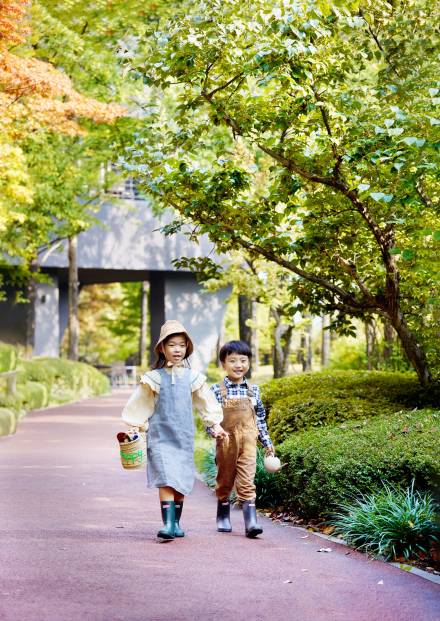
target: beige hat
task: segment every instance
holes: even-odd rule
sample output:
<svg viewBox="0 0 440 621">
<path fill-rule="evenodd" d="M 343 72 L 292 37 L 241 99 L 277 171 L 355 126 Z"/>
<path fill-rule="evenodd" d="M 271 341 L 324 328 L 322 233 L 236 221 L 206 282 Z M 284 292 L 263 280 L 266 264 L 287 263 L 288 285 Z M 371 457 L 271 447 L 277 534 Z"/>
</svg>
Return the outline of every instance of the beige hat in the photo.
<svg viewBox="0 0 440 621">
<path fill-rule="evenodd" d="M 168 320 L 162 325 L 158 341 L 155 346 L 154 351 L 158 356 L 160 352 L 159 347 L 164 340 L 169 336 L 176 334 L 184 334 L 187 339 L 187 348 L 185 358 L 189 357 L 193 352 L 194 348 L 193 343 L 188 333 L 184 327 L 179 321 L 175 320 Z"/>
</svg>

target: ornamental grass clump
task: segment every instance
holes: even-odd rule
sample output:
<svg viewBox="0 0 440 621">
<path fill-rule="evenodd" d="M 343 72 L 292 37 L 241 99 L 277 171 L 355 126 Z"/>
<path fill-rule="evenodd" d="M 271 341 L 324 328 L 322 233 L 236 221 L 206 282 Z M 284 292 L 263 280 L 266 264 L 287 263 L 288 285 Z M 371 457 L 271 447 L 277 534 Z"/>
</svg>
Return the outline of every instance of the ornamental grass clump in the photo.
<svg viewBox="0 0 440 621">
<path fill-rule="evenodd" d="M 342 535 L 349 545 L 376 556 L 380 556 L 388 560 L 403 557 L 407 560 L 429 555 L 431 546 L 440 539 L 440 528 L 436 505 L 431 494 L 414 491 L 414 480 L 407 490 L 385 484 L 383 490 L 376 493 L 364 494 L 350 503 L 340 505 L 340 510 L 330 522 L 336 527 L 335 532 Z"/>
</svg>

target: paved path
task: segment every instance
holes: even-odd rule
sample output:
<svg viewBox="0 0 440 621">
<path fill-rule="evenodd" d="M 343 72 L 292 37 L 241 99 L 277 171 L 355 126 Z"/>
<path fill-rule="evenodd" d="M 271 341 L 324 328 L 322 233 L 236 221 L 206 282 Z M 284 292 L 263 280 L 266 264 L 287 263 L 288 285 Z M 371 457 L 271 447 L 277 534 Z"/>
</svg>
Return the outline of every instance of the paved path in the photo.
<svg viewBox="0 0 440 621">
<path fill-rule="evenodd" d="M 215 532 L 215 498 L 200 482 L 185 503 L 183 524 L 189 536 L 166 544 L 154 540 L 160 519 L 156 491 L 145 490 L 144 473 L 121 470 L 114 435 L 120 428 L 119 413 L 128 393 L 122 391 L 112 395 L 27 415 L 15 436 L 0 439 L 0 620 L 5 621 L 242 621 L 432 621 L 440 619 L 440 589 L 437 585 L 379 562 L 372 562 L 340 545 L 331 544 L 332 553 L 316 553 L 329 543 L 312 535 L 305 539 L 303 529 L 279 526 L 263 519 L 265 533 L 258 541 L 244 538 L 241 512 L 233 511 L 233 534 L 222 534 Z"/>
</svg>

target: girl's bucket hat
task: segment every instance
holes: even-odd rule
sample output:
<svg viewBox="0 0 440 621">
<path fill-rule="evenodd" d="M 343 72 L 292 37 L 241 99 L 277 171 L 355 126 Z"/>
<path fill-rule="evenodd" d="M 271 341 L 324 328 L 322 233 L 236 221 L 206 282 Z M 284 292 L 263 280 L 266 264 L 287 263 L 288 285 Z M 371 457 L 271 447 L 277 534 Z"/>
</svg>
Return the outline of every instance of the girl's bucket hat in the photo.
<svg viewBox="0 0 440 621">
<path fill-rule="evenodd" d="M 187 341 L 187 348 L 185 358 L 189 357 L 193 353 L 194 349 L 193 343 L 188 333 L 184 327 L 179 321 L 175 320 L 168 320 L 162 325 L 158 341 L 155 346 L 154 351 L 158 356 L 160 352 L 159 347 L 166 338 L 174 334 L 185 334 Z"/>
</svg>

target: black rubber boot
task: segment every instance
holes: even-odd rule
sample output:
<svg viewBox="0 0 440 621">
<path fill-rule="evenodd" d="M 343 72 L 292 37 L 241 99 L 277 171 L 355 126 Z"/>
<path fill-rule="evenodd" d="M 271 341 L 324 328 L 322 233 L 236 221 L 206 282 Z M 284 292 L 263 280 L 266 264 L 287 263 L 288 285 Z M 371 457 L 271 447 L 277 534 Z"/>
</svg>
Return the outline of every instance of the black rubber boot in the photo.
<svg viewBox="0 0 440 621">
<path fill-rule="evenodd" d="M 164 524 L 164 528 L 158 531 L 157 537 L 164 540 L 173 540 L 175 536 L 175 501 L 161 501 L 161 507 L 162 519 Z"/>
<path fill-rule="evenodd" d="M 259 535 L 262 534 L 263 530 L 257 523 L 257 517 L 256 510 L 255 501 L 243 501 L 243 513 L 245 525 L 245 531 L 246 537 L 250 538 L 254 538 Z"/>
<path fill-rule="evenodd" d="M 218 532 L 231 532 L 232 530 L 230 519 L 230 504 L 229 500 L 223 500 L 225 501 L 218 500 L 217 511 L 217 528 Z"/>
<path fill-rule="evenodd" d="M 179 521 L 180 521 L 181 516 L 183 508 L 183 501 L 175 501 L 175 536 L 176 538 L 183 537 L 185 536 L 185 532 L 181 529 Z"/>
</svg>

